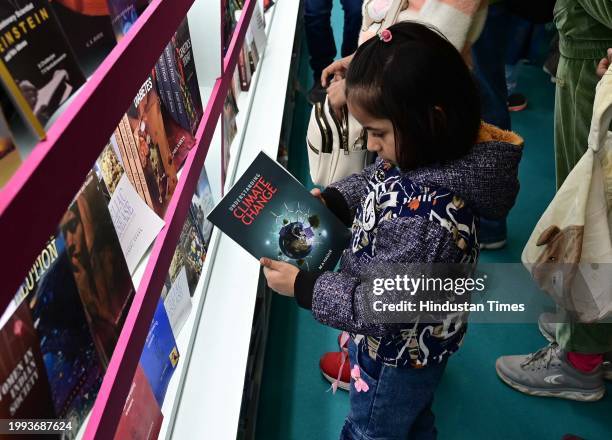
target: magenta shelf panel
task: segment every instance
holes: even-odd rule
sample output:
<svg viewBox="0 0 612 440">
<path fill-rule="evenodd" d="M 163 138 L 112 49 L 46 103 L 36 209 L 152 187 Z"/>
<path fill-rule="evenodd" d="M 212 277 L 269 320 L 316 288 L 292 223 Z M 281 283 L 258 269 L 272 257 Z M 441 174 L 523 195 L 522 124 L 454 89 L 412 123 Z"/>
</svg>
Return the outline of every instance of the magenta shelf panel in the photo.
<svg viewBox="0 0 612 440">
<path fill-rule="evenodd" d="M 0 310 L 4 310 L 25 278 L 28 270 L 49 237 L 54 234 L 59 221 L 93 165 L 143 81 L 192 4 L 194 0 L 153 0 L 128 33 L 106 58 L 82 89 L 74 101 L 50 128 L 46 140 L 40 142 L 5 187 L 0 193 L 0 241 L 5 251 L 0 253 L 0 265 L 3 275 L 2 288 L 0 292 Z"/>
<path fill-rule="evenodd" d="M 197 141 L 196 146 L 190 153 L 183 168 L 182 174 L 165 216 L 166 225 L 157 238 L 154 245 L 142 279 L 137 291 L 106 373 L 92 412 L 85 434 L 84 439 L 113 439 L 132 380 L 139 361 L 149 327 L 177 244 L 202 167 L 231 83 L 233 70 L 236 66 L 239 52 L 257 0 L 248 0 L 245 5 L 226 58 L 224 74 L 216 82 L 206 108 L 196 136 Z"/>
</svg>

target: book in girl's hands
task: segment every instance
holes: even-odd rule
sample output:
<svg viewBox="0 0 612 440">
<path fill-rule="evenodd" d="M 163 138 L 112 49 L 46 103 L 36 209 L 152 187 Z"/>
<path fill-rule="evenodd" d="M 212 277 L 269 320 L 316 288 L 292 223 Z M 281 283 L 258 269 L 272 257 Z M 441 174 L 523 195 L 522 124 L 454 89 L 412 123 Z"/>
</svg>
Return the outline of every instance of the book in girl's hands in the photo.
<svg viewBox="0 0 612 440">
<path fill-rule="evenodd" d="M 297 180 L 275 161 L 261 151 L 252 163 L 207 218 L 257 259 L 266 257 L 291 263 L 304 270 L 333 270 L 343 251 L 349 245 L 350 231 L 321 202 L 310 194 Z"/>
</svg>

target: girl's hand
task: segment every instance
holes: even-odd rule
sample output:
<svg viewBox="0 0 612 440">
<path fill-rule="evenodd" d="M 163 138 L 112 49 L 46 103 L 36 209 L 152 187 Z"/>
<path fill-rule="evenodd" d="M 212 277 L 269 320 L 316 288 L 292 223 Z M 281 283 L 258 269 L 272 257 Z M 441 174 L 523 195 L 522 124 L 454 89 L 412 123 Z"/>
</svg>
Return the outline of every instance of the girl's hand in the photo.
<svg viewBox="0 0 612 440">
<path fill-rule="evenodd" d="M 326 88 L 329 84 L 328 79 L 329 76 L 333 76 L 334 80 L 338 81 L 344 78 L 349 65 L 354 55 L 353 54 L 336 61 L 335 61 L 323 70 L 321 76 L 321 83 L 322 87 Z"/>
<path fill-rule="evenodd" d="M 335 113 L 337 117 L 340 117 L 343 108 L 346 104 L 345 83 L 345 78 L 337 81 L 335 80 L 331 83 L 327 89 L 328 100 L 331 107 Z"/>
<path fill-rule="evenodd" d="M 326 206 L 326 203 L 323 197 L 322 196 L 321 190 L 317 188 L 313 188 L 310 192 L 312 196 L 313 195 L 316 198 L 325 206 Z"/>
<path fill-rule="evenodd" d="M 286 296 L 293 297 L 294 295 L 294 283 L 299 270 L 298 268 L 288 263 L 270 259 L 268 258 L 261 258 L 260 263 L 264 268 L 263 270 L 269 287 L 278 293 Z"/>
<path fill-rule="evenodd" d="M 606 73 L 609 67 L 612 62 L 612 48 L 607 49 L 607 55 L 606 57 L 601 59 L 598 65 L 596 70 L 597 74 L 600 78 Z"/>
</svg>

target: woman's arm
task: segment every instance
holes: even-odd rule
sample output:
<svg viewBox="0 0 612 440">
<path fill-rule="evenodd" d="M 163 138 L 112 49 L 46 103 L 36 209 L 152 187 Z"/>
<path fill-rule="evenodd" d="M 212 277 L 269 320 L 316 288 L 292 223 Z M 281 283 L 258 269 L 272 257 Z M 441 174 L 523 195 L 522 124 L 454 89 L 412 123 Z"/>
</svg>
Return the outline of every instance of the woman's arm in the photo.
<svg viewBox="0 0 612 440">
<path fill-rule="evenodd" d="M 612 2 L 609 0 L 578 0 L 578 2 L 592 18 L 609 28 L 612 29 Z"/>
</svg>

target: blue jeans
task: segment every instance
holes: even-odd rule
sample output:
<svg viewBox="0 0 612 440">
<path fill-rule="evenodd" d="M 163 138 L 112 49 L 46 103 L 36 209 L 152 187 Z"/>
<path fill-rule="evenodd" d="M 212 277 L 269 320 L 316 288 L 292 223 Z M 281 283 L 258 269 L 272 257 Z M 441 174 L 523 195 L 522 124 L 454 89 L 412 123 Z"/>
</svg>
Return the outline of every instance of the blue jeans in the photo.
<svg viewBox="0 0 612 440">
<path fill-rule="evenodd" d="M 505 5 L 502 3 L 489 6 L 486 21 L 480 37 L 472 47 L 472 55 L 475 75 L 481 96 L 482 119 L 486 122 L 505 130 L 511 130 L 511 123 L 507 103 L 508 94 L 505 68 L 507 43 L 510 38 L 508 22 L 511 16 L 508 12 Z M 485 244 L 506 239 L 506 218 L 499 220 L 492 220 L 482 219 L 480 229 L 480 242 Z"/>
<path fill-rule="evenodd" d="M 504 4 L 494 4 L 489 7 L 486 21 L 480 37 L 472 47 L 472 55 L 474 67 L 474 73 L 478 84 L 481 97 L 482 117 L 484 121 L 506 130 L 510 130 L 511 126 L 509 112 L 507 106 L 507 90 L 505 72 L 505 53 L 509 37 L 508 32 L 509 15 Z"/>
<path fill-rule="evenodd" d="M 305 26 L 306 39 L 310 56 L 310 65 L 313 71 L 315 80 L 319 80 L 322 70 L 334 61 L 337 51 L 331 26 L 332 0 L 305 0 L 304 22 Z M 351 54 L 357 49 L 358 37 L 362 21 L 362 14 L 361 9 L 363 0 L 341 0 L 344 13 L 343 40 L 341 51 L 342 58 Z"/>
<path fill-rule="evenodd" d="M 360 350 L 358 354 L 356 344 L 351 340 L 349 344 L 350 366 L 359 365 L 362 379 L 369 385 L 369 391 L 357 393 L 351 378 L 350 399 L 350 412 L 346 420 L 340 436 L 341 440 L 397 440 L 401 439 L 428 440 L 437 438 L 437 431 L 434 424 L 434 415 L 431 408 L 435 392 L 446 366 L 446 361 L 440 364 L 433 364 L 421 369 L 391 367 L 374 360 Z"/>
</svg>

